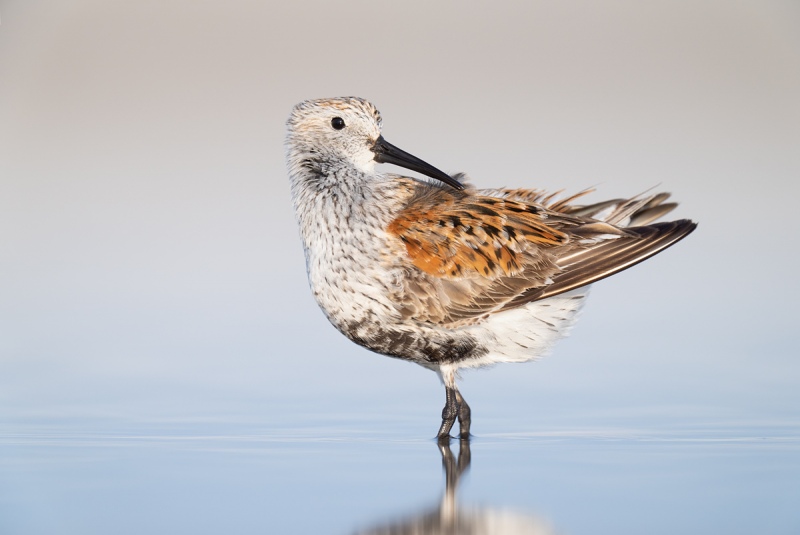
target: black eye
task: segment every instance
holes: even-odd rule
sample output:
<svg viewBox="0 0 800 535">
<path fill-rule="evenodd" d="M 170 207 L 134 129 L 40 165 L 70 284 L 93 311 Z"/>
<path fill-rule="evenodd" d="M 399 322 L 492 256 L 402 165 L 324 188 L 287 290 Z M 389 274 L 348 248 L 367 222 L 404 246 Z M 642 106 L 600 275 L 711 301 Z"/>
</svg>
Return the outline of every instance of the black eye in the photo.
<svg viewBox="0 0 800 535">
<path fill-rule="evenodd" d="M 346 126 L 344 120 L 340 117 L 334 117 L 331 121 L 331 125 L 334 129 L 339 130 L 343 129 Z"/>
</svg>

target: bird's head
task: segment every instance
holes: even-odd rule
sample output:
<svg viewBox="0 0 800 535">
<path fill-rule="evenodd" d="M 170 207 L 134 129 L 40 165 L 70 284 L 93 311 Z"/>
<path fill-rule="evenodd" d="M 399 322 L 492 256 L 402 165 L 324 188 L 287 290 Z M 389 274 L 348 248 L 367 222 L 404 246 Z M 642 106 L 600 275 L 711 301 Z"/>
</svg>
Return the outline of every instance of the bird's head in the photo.
<svg viewBox="0 0 800 535">
<path fill-rule="evenodd" d="M 320 174 L 329 175 L 341 166 L 351 166 L 368 175 L 373 175 L 375 163 L 390 163 L 413 170 L 445 183 L 457 189 L 464 189 L 460 183 L 442 171 L 385 141 L 381 134 L 382 119 L 377 109 L 370 102 L 358 97 L 334 98 L 309 100 L 297 104 L 293 109 L 288 121 L 287 148 L 290 171 L 295 172 L 305 168 Z"/>
</svg>

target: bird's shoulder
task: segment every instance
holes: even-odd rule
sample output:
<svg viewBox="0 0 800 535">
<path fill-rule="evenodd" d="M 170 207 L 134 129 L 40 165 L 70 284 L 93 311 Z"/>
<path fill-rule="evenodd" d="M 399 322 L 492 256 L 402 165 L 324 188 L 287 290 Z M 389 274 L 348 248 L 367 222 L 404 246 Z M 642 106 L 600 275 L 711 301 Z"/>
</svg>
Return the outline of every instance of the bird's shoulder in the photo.
<svg viewBox="0 0 800 535">
<path fill-rule="evenodd" d="M 570 228 L 583 223 L 559 209 L 569 205 L 563 201 L 556 205 L 547 205 L 552 197 L 536 190 L 476 190 L 469 187 L 462 191 L 421 183 L 415 187 L 404 207 L 399 211 L 387 227 L 389 234 L 401 240 L 412 264 L 428 275 L 453 279 L 480 277 L 490 278 L 519 275 L 525 268 L 526 258 L 532 250 L 562 245 L 568 242 Z"/>
</svg>

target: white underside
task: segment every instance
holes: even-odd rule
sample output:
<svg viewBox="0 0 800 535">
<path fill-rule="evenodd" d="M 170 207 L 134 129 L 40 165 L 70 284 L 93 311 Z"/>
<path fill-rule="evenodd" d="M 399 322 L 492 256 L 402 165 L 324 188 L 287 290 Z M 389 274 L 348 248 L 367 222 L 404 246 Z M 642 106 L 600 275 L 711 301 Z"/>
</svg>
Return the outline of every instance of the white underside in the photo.
<svg viewBox="0 0 800 535">
<path fill-rule="evenodd" d="M 586 286 L 554 297 L 534 302 L 522 307 L 493 315 L 487 321 L 466 329 L 485 347 L 492 348 L 489 353 L 481 357 L 441 366 L 439 372 L 440 377 L 445 384 L 453 385 L 459 369 L 484 367 L 500 363 L 526 362 L 545 356 L 556 342 L 567 335 L 577 320 L 591 286 Z"/>
</svg>

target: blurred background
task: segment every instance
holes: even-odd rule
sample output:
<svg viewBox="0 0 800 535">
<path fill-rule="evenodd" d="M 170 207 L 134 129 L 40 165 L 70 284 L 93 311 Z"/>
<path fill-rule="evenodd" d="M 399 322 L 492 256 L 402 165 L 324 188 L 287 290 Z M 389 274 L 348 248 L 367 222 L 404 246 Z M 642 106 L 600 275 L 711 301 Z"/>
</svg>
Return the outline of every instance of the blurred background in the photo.
<svg viewBox="0 0 800 535">
<path fill-rule="evenodd" d="M 793 0 L 730 1 L 476 2 L 366 2 L 4 0 L 0 5 L 0 431 L 10 437 L 148 429 L 148 436 L 196 425 L 192 432 L 352 440 L 426 440 L 435 434 L 444 397 L 435 375 L 416 366 L 371 354 L 346 340 L 327 323 L 308 290 L 303 255 L 292 211 L 283 153 L 284 123 L 293 104 L 308 98 L 358 94 L 382 110 L 386 139 L 448 172 L 465 171 L 478 187 L 516 186 L 571 192 L 596 186 L 592 200 L 637 194 L 650 188 L 670 191 L 681 204 L 673 217 L 699 220 L 697 232 L 662 255 L 597 285 L 578 325 L 547 359 L 465 374 L 462 389 L 472 406 L 476 439 L 550 433 L 685 432 L 739 429 L 744 437 L 797 436 L 800 411 L 797 214 L 800 173 L 800 4 Z M 24 497 L 48 486 L 24 470 L 0 479 L 0 513 L 28 504 L 13 526 L 25 526 L 44 503 Z M 430 482 L 438 486 L 438 459 L 427 441 Z M 36 457 L 22 448 L 7 467 Z M 776 494 L 800 495 L 797 484 Z"/>
</svg>

